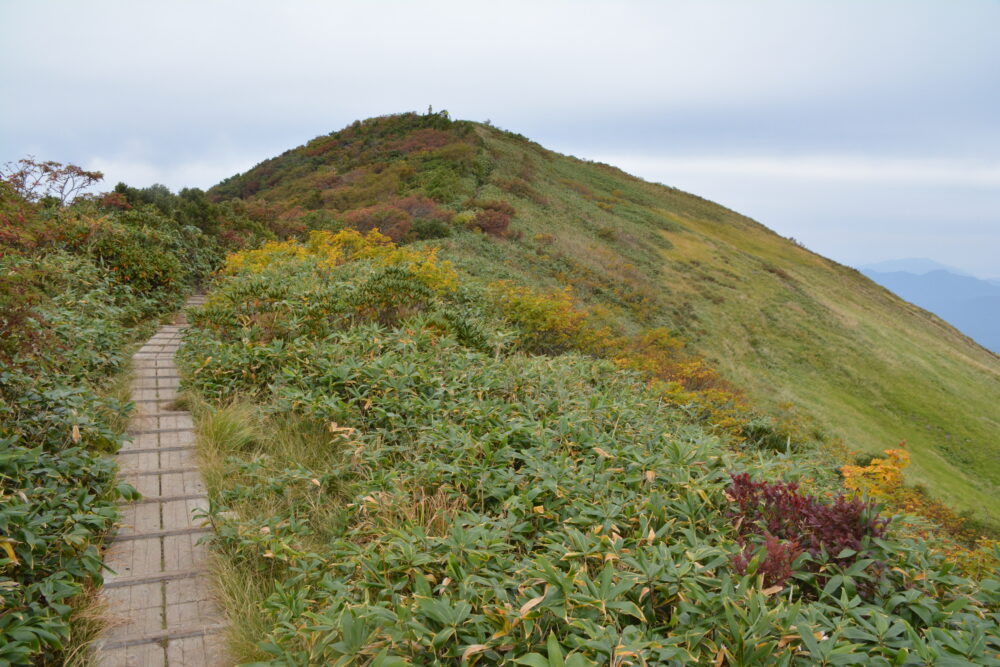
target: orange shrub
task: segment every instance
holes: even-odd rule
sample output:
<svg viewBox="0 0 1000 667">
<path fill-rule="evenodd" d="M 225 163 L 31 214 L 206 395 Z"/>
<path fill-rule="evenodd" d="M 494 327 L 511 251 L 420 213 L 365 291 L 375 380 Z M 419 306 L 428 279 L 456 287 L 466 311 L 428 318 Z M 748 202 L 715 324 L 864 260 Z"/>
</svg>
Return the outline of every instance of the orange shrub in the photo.
<svg viewBox="0 0 1000 667">
<path fill-rule="evenodd" d="M 916 539 L 928 541 L 967 576 L 980 578 L 996 571 L 1000 564 L 1000 541 L 979 535 L 968 524 L 967 520 L 940 502 L 929 498 L 922 490 L 906 485 L 903 470 L 910 464 L 910 457 L 903 442 L 898 448 L 885 450 L 885 458 L 874 458 L 866 465 L 846 465 L 841 468 L 845 487 L 857 493 L 878 499 L 897 511 L 921 517 L 930 523 L 925 525 L 903 524 L 903 531 Z"/>
</svg>

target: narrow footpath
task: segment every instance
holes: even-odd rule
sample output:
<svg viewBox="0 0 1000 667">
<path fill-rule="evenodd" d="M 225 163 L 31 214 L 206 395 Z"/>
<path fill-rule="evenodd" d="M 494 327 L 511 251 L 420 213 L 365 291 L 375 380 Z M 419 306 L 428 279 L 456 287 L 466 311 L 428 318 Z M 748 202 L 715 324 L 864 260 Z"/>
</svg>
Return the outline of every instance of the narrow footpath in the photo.
<svg viewBox="0 0 1000 667">
<path fill-rule="evenodd" d="M 173 359 L 186 321 L 181 313 L 172 325 L 164 325 L 134 356 L 135 377 L 131 396 L 137 407 L 130 428 L 132 439 L 119 453 L 120 477 L 140 490 L 142 500 L 122 505 L 120 530 L 105 556 L 111 571 L 106 578 L 102 594 L 107 604 L 108 628 L 95 646 L 98 664 L 108 667 L 216 667 L 228 664 L 223 651 L 223 616 L 213 599 L 207 567 L 207 546 L 198 542 L 212 529 L 194 514 L 207 507 L 206 489 L 196 465 L 193 423 L 190 413 L 170 409 L 177 396 L 179 376 Z M 186 305 L 200 305 L 204 297 L 192 297 Z"/>
</svg>

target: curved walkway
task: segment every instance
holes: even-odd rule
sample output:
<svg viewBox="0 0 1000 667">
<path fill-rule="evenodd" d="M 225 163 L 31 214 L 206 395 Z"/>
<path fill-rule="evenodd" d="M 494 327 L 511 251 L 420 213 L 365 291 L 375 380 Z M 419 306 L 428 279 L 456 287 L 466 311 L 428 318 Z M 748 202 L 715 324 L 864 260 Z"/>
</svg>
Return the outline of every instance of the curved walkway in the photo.
<svg viewBox="0 0 1000 667">
<path fill-rule="evenodd" d="M 140 491 L 142 499 L 121 506 L 121 526 L 104 559 L 113 572 L 107 576 L 102 594 L 107 604 L 108 628 L 95 646 L 98 663 L 107 667 L 172 667 L 217 666 L 227 664 L 223 651 L 223 615 L 211 597 L 212 587 L 208 577 L 206 545 L 198 543 L 212 529 L 192 514 L 207 507 L 206 489 L 195 462 L 193 422 L 190 413 L 171 409 L 180 379 L 173 359 L 185 321 L 180 314 L 173 324 L 164 326 L 133 356 L 135 372 L 132 395 L 136 408 L 130 428 L 132 439 L 117 455 L 121 477 Z M 200 305 L 204 297 L 192 297 L 186 305 Z"/>
</svg>

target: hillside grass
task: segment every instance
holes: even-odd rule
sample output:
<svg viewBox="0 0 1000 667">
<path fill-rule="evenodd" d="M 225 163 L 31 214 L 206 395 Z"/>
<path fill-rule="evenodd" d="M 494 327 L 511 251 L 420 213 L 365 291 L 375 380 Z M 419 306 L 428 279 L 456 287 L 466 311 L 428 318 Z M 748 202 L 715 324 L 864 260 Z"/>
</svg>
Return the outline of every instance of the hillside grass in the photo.
<svg viewBox="0 0 1000 667">
<path fill-rule="evenodd" d="M 795 441 L 821 441 L 848 456 L 875 455 L 904 441 L 912 454 L 909 481 L 972 518 L 978 531 L 1000 532 L 1000 412 L 1000 359 L 932 315 L 898 299 L 857 272 L 815 254 L 746 217 L 697 196 L 630 176 L 615 168 L 553 153 L 521 136 L 486 125 L 449 119 L 441 114 L 404 114 L 367 120 L 314 140 L 221 183 L 209 193 L 213 198 L 244 197 L 248 208 L 304 229 L 379 228 L 398 241 L 432 240 L 463 271 L 485 281 L 509 280 L 545 292 L 571 286 L 576 300 L 597 320 L 628 336 L 662 327 L 683 338 L 760 408 L 778 419 L 797 423 Z"/>
<path fill-rule="evenodd" d="M 909 478 L 958 510 L 973 514 L 987 530 L 997 531 L 1000 480 L 1000 359 L 930 314 L 900 300 L 855 271 L 818 256 L 746 218 L 713 203 L 673 189 L 641 181 L 613 168 L 559 155 L 491 128 L 476 128 L 497 168 L 475 196 L 510 200 L 518 211 L 513 224 L 520 238 L 507 241 L 460 233 L 442 241 L 446 255 L 472 274 L 491 279 L 506 278 L 541 287 L 572 286 L 581 303 L 606 308 L 607 319 L 632 330 L 663 325 L 684 337 L 733 383 L 747 391 L 754 403 L 776 413 L 789 402 L 810 425 L 813 436 L 826 441 L 844 439 L 847 449 L 874 454 L 905 441 L 914 458 Z M 527 164 L 535 197 L 518 197 L 497 187 L 495 182 L 525 174 Z"/>
<path fill-rule="evenodd" d="M 723 664 L 842 665 L 997 664 L 1000 581 L 961 576 L 923 541 L 889 529 L 870 504 L 833 495 L 838 483 L 817 456 L 740 445 L 709 431 L 712 425 L 667 400 L 649 377 L 573 351 L 530 352 L 540 344 L 533 326 L 550 324 L 522 302 L 495 299 L 490 286 L 449 265 L 431 248 L 397 248 L 378 234 L 316 233 L 305 243 L 273 244 L 229 258 L 203 309 L 195 310 L 178 359 L 195 411 L 215 527 L 222 596 L 233 624 L 229 640 L 237 657 L 272 664 L 513 664 L 530 665 Z"/>
</svg>

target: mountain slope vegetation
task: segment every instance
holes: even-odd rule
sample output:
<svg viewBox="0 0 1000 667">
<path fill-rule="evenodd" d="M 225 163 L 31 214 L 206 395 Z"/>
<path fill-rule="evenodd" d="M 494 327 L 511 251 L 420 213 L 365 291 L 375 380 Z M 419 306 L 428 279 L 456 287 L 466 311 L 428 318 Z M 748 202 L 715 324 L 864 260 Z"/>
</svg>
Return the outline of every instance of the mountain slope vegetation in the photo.
<svg viewBox="0 0 1000 667">
<path fill-rule="evenodd" d="M 991 351 L 1000 351 L 1000 286 L 987 281 L 941 269 L 918 274 L 905 271 L 881 271 L 870 269 L 861 269 L 865 275 L 908 301 L 941 317 Z"/>
<path fill-rule="evenodd" d="M 195 407 L 218 550 L 222 598 L 232 620 L 231 649 L 239 661 L 274 665 L 353 664 L 682 665 L 691 664 L 866 665 L 997 664 L 1000 585 L 986 568 L 955 567 L 924 540 L 905 536 L 869 502 L 836 493 L 837 482 L 810 458 L 735 443 L 671 398 L 677 395 L 640 372 L 574 350 L 554 350 L 546 306 L 517 289 L 500 291 L 453 266 L 430 246 L 398 246 L 376 231 L 312 231 L 305 242 L 273 243 L 229 256 L 179 353 L 185 383 Z"/>
<path fill-rule="evenodd" d="M 112 454 L 126 437 L 128 350 L 137 338 L 199 283 L 209 290 L 180 351 L 186 400 L 195 413 L 216 538 L 219 590 L 228 611 L 233 656 L 273 664 L 775 664 L 1000 665 L 1000 549 L 988 537 L 994 512 L 997 360 L 943 323 L 862 278 L 709 201 L 544 149 L 513 133 L 428 112 L 370 119 L 325 136 L 204 191 L 127 187 L 97 196 L 33 189 L 32 173 L 101 175 L 28 158 L 0 177 L 0 664 L 86 663 L 86 644 L 100 628 L 88 603 L 101 580 L 101 547 L 117 522 L 116 502 L 135 490 L 116 483 Z M 977 518 L 967 523 L 902 477 L 912 457 L 912 481 Z"/>
<path fill-rule="evenodd" d="M 217 264 L 223 253 L 214 238 L 151 207 L 132 207 L 119 198 L 84 198 L 71 205 L 58 198 L 35 198 L 0 179 L 0 665 L 59 664 L 82 657 L 84 647 L 99 631 L 90 596 L 103 579 L 101 546 L 118 518 L 117 501 L 137 496 L 130 486 L 118 483 L 113 455 L 124 441 L 129 412 L 129 349 L 158 317 L 175 309 L 185 293 Z M 49 162 L 45 166 L 54 171 L 60 165 Z"/>
<path fill-rule="evenodd" d="M 899 299 L 855 271 L 817 255 L 748 218 L 693 195 L 632 177 L 615 168 L 553 153 L 520 136 L 483 124 L 450 120 L 446 114 L 406 114 L 363 121 L 310 142 L 217 185 L 208 194 L 218 200 L 239 197 L 262 218 L 294 230 L 379 229 L 399 243 L 432 239 L 442 256 L 476 279 L 525 285 L 551 295 L 569 287 L 573 308 L 585 310 L 594 331 L 603 327 L 632 339 L 663 329 L 681 338 L 771 417 L 772 440 L 794 447 L 806 441 L 842 442 L 844 450 L 876 454 L 904 440 L 913 460 L 908 478 L 948 504 L 996 526 L 1000 462 L 1000 360 L 935 317 Z"/>
</svg>

